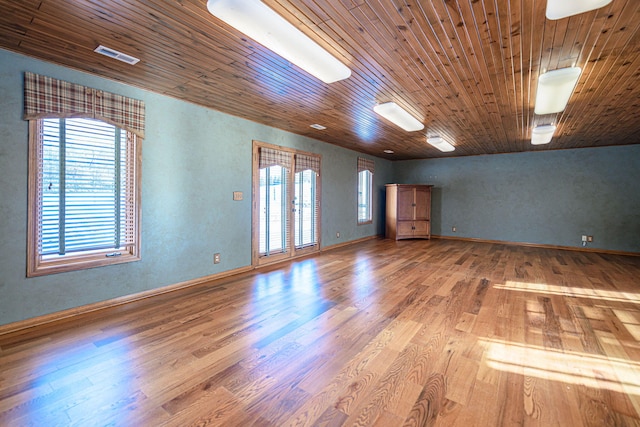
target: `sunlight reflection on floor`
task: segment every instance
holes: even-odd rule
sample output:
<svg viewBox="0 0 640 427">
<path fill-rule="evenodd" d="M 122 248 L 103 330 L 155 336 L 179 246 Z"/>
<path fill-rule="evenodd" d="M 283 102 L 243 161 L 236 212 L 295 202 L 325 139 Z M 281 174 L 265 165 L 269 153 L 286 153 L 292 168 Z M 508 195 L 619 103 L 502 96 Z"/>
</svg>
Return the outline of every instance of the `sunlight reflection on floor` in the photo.
<svg viewBox="0 0 640 427">
<path fill-rule="evenodd" d="M 612 309 L 612 310 L 616 316 L 625 327 L 630 334 L 635 340 L 640 342 L 640 313 L 637 311 L 616 309 Z"/>
<path fill-rule="evenodd" d="M 535 377 L 596 388 L 602 388 L 628 394 L 640 395 L 640 363 L 628 360 L 583 353 L 550 349 L 537 346 L 515 343 L 502 340 L 485 338 L 478 341 L 485 349 L 485 361 L 488 367 L 498 370 L 527 375 Z"/>
<path fill-rule="evenodd" d="M 506 281 L 505 285 L 499 284 L 494 285 L 495 289 L 548 294 L 551 295 L 560 295 L 570 297 L 576 297 L 605 300 L 610 301 L 627 302 L 636 304 L 640 304 L 640 294 L 625 292 L 610 291 L 568 286 L 552 285 L 544 283 L 532 283 L 512 281 Z"/>
<path fill-rule="evenodd" d="M 318 276 L 316 262 L 312 259 L 307 259 L 293 264 L 291 268 L 291 284 L 292 290 L 310 295 L 318 296 L 322 296 L 322 288 Z"/>
</svg>

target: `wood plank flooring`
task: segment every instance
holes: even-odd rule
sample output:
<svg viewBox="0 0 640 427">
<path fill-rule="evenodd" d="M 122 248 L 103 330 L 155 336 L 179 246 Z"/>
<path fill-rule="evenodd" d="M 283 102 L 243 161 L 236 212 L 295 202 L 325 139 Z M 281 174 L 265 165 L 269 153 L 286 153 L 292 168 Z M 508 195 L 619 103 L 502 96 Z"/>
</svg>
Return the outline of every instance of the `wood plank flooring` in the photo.
<svg viewBox="0 0 640 427">
<path fill-rule="evenodd" d="M 0 336 L 0 426 L 317 426 L 640 426 L 640 258 L 447 240 L 411 241 L 372 240 L 312 257 L 194 287 L 28 331 Z"/>
</svg>

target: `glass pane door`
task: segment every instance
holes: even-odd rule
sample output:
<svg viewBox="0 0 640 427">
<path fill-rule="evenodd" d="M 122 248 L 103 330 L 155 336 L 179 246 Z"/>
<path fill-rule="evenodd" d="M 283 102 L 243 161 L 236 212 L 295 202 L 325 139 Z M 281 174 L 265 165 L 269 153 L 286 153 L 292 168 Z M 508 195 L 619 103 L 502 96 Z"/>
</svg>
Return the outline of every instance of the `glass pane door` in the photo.
<svg viewBox="0 0 640 427">
<path fill-rule="evenodd" d="M 252 265 L 264 265 L 274 263 L 293 257 L 308 254 L 319 251 L 321 238 L 320 204 L 321 184 L 320 172 L 321 162 L 320 156 L 295 151 L 260 143 L 254 143 L 253 152 L 252 231 Z"/>
<path fill-rule="evenodd" d="M 310 170 L 306 170 L 295 174 L 294 207 L 294 243 L 296 249 L 311 246 L 317 244 L 317 208 L 316 197 L 316 173 Z"/>
<path fill-rule="evenodd" d="M 265 256 L 274 254 L 287 252 L 287 227 L 288 223 L 287 216 L 287 170 L 280 166 L 273 166 L 259 170 L 259 254 Z"/>
</svg>

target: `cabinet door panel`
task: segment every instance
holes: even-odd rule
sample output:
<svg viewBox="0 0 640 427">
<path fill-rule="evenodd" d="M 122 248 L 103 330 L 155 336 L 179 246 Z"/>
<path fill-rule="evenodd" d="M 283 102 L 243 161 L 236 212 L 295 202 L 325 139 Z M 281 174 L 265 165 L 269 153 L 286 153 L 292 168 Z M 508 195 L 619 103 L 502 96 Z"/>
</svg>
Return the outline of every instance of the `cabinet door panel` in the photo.
<svg viewBox="0 0 640 427">
<path fill-rule="evenodd" d="M 423 187 L 417 187 L 415 190 L 415 219 L 423 221 L 424 220 L 428 220 L 430 217 L 430 189 Z"/>
<path fill-rule="evenodd" d="M 414 236 L 417 237 L 428 237 L 430 233 L 430 222 L 428 221 L 415 221 L 414 224 Z"/>
<path fill-rule="evenodd" d="M 397 233 L 398 237 L 409 237 L 413 236 L 414 232 L 413 227 L 415 226 L 414 225 L 413 221 L 398 221 L 397 226 Z"/>
<path fill-rule="evenodd" d="M 414 204 L 414 189 L 411 187 L 407 188 L 405 187 L 399 187 L 397 193 L 397 218 L 399 221 L 408 220 L 414 220 L 414 213 L 415 209 Z"/>
</svg>

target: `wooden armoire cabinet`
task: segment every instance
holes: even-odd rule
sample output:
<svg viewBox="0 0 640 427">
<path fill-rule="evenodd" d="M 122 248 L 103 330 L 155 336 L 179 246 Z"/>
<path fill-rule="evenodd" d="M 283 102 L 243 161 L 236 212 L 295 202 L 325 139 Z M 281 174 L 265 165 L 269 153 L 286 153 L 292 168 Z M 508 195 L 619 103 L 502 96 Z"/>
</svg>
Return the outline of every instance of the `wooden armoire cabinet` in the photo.
<svg viewBox="0 0 640 427">
<path fill-rule="evenodd" d="M 386 237 L 394 240 L 416 238 L 429 239 L 431 234 L 431 185 L 395 184 L 386 184 Z"/>
</svg>

